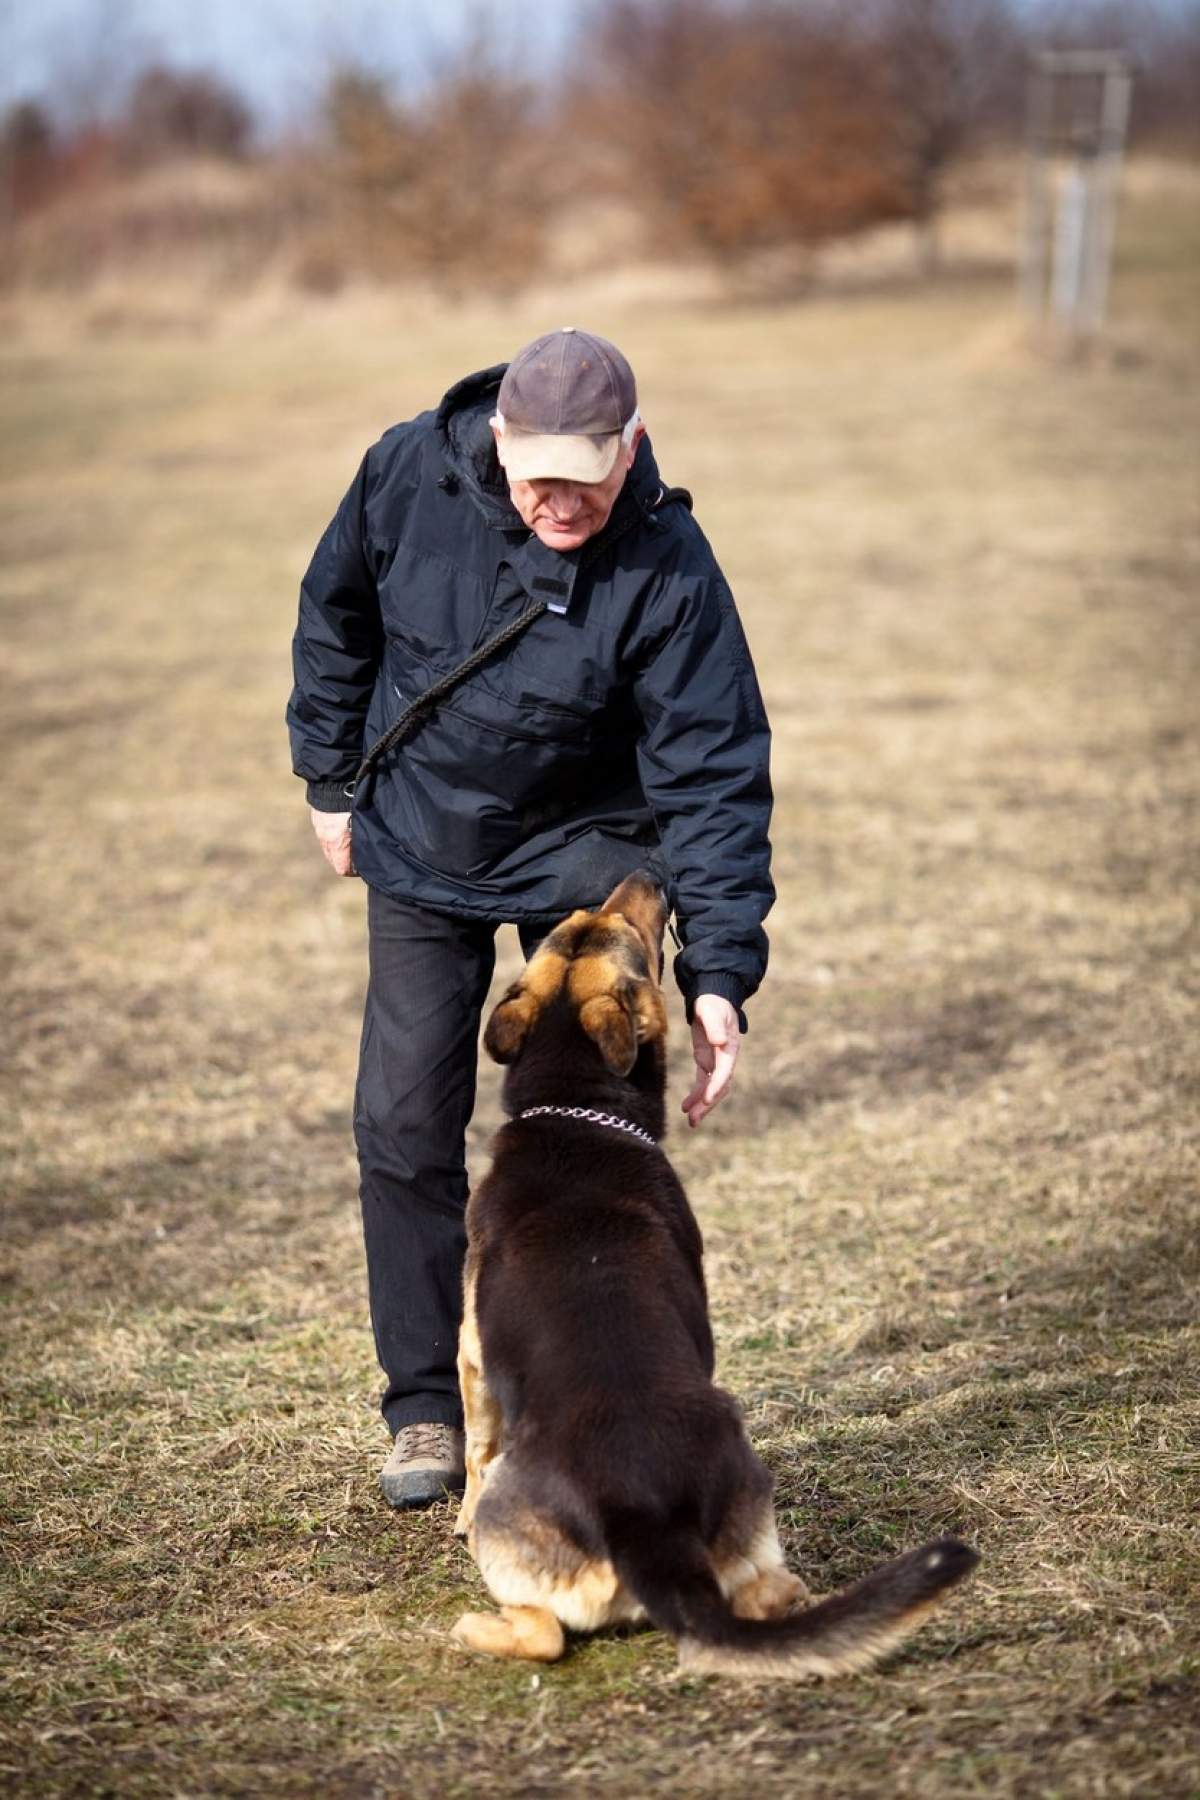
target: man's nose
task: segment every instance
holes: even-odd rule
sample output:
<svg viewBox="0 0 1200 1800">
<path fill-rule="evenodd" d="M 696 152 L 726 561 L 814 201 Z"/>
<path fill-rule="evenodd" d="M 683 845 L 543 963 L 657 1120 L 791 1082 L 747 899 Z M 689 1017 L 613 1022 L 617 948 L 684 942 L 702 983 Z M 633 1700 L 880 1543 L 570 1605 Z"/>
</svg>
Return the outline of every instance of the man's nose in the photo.
<svg viewBox="0 0 1200 1800">
<path fill-rule="evenodd" d="M 567 520 L 575 516 L 581 505 L 581 498 L 576 487 L 572 482 L 553 487 L 548 497 L 550 507 L 555 516 L 561 520 Z"/>
</svg>

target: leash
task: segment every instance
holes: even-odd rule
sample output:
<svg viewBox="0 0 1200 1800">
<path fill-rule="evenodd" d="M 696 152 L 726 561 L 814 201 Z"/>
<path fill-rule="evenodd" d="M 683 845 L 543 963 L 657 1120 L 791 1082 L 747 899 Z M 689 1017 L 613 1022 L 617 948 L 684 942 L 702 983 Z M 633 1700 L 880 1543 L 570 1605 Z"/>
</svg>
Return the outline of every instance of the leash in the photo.
<svg viewBox="0 0 1200 1800">
<path fill-rule="evenodd" d="M 525 1109 L 517 1115 L 518 1120 L 547 1115 L 551 1115 L 575 1119 L 616 1129 L 629 1134 L 656 1149 L 660 1147 L 657 1140 L 649 1133 L 632 1122 L 618 1116 L 579 1106 L 541 1105 Z"/>
<path fill-rule="evenodd" d="M 411 702 L 397 720 L 367 749 L 353 778 L 342 791 L 352 803 L 359 787 L 383 756 L 409 736 L 428 716 L 445 696 L 479 669 L 491 656 L 506 648 L 548 609 L 548 601 L 538 598 L 524 612 Z M 582 570 L 629 531 L 649 519 L 659 507 L 672 503 L 682 504 L 691 512 L 693 499 L 687 489 L 662 488 L 649 509 L 634 495 L 636 510 L 614 530 L 602 532 L 579 564 Z"/>
<path fill-rule="evenodd" d="M 547 601 L 539 599 L 533 602 L 522 614 L 414 700 L 393 724 L 366 752 L 353 779 L 343 790 L 348 799 L 353 800 L 358 787 L 384 755 L 411 733 L 449 692 L 472 674 L 494 653 L 504 648 L 547 610 Z"/>
</svg>

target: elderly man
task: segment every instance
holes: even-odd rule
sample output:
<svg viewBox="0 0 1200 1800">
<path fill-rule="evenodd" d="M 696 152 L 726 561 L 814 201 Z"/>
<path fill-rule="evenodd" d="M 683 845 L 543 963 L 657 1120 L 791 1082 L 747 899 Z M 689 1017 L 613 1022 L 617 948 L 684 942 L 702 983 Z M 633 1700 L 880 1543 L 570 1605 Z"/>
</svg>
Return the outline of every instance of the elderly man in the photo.
<svg viewBox="0 0 1200 1800">
<path fill-rule="evenodd" d="M 381 1409 L 396 1441 L 379 1479 L 392 1506 L 422 1506 L 463 1485 L 463 1443 L 455 1367 L 466 1201 L 465 1132 L 474 1101 L 479 1020 L 492 973 L 496 925 L 516 922 L 525 952 L 569 910 L 598 903 L 636 866 L 656 869 L 674 905 L 681 948 L 674 969 L 691 1024 L 697 1074 L 681 1108 L 694 1127 L 729 1090 L 747 1001 L 766 968 L 764 917 L 770 907 L 768 729 L 749 653 L 727 584 L 681 490 L 664 489 L 639 414 L 633 372 L 610 342 L 569 326 L 529 344 L 510 362 L 464 378 L 434 411 L 391 429 L 370 450 L 315 554 L 302 586 L 289 719 L 296 773 L 304 779 L 318 841 L 336 874 L 360 874 L 368 886 L 369 974 L 355 1113 L 372 1324 L 386 1386 Z M 457 678 L 368 769 L 362 760 L 413 702 L 448 675 Z"/>
</svg>

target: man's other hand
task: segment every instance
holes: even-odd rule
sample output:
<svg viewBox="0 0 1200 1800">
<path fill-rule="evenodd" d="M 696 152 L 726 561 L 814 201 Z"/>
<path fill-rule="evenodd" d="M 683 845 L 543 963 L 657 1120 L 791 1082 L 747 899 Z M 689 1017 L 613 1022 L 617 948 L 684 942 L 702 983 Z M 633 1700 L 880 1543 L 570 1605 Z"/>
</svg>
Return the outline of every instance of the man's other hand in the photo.
<svg viewBox="0 0 1200 1800">
<path fill-rule="evenodd" d="M 335 813 L 323 811 L 310 807 L 312 823 L 324 857 L 336 874 L 347 877 L 357 873 L 353 865 L 351 842 L 351 815 L 349 811 Z"/>
<path fill-rule="evenodd" d="M 740 1046 L 740 1031 L 737 1011 L 726 998 L 710 994 L 700 994 L 695 1001 L 691 1026 L 697 1078 L 682 1105 L 690 1126 L 696 1127 L 729 1091 Z"/>
</svg>

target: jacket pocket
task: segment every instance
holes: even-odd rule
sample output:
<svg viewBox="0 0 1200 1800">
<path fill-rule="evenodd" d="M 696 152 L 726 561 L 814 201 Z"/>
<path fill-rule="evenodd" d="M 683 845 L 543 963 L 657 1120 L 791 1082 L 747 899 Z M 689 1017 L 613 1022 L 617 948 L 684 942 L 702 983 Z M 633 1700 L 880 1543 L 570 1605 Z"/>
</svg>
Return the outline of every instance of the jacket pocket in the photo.
<svg viewBox="0 0 1200 1800">
<path fill-rule="evenodd" d="M 371 800 L 399 844 L 426 865 L 452 878 L 476 881 L 535 832 L 568 820 L 597 781 L 598 765 L 594 716 L 555 701 L 515 707 L 511 701 L 468 683 L 441 702 L 380 764 Z M 414 658 L 405 670 L 390 656 L 379 696 L 382 733 L 437 676 Z"/>
</svg>

